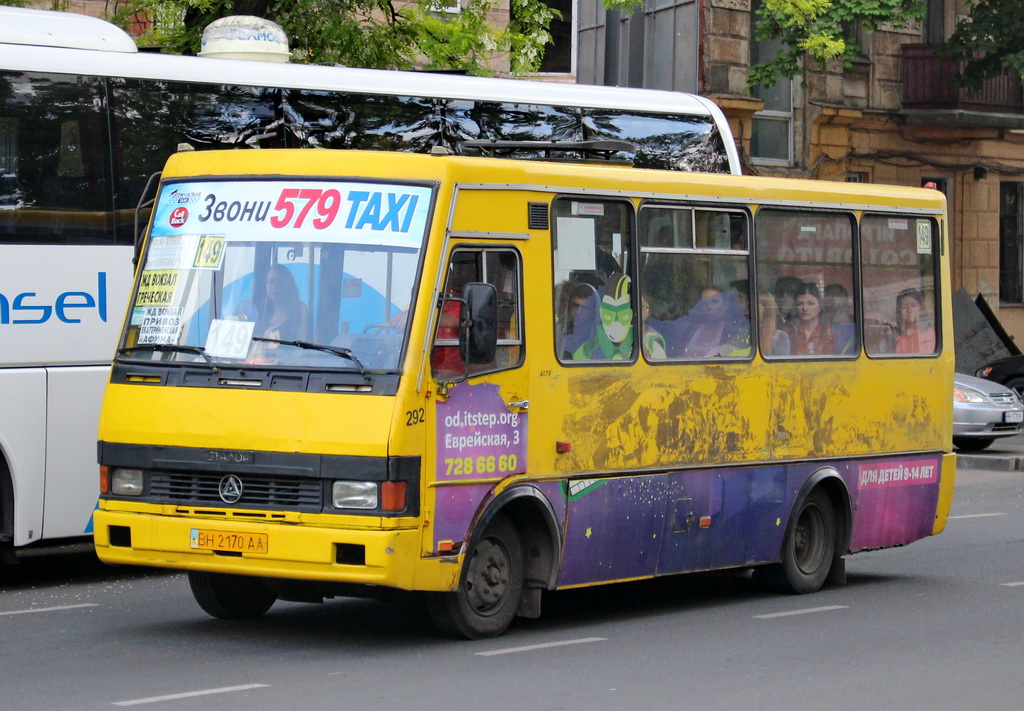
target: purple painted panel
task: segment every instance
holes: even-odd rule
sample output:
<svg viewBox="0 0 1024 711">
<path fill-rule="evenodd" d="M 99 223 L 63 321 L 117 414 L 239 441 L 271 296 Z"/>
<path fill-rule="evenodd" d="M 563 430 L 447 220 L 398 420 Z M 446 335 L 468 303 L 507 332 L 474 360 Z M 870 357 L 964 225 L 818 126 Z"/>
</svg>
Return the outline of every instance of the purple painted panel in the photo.
<svg viewBox="0 0 1024 711">
<path fill-rule="evenodd" d="M 489 495 L 492 488 L 491 484 L 479 484 L 475 485 L 436 487 L 436 506 L 434 516 L 434 551 L 438 550 L 438 542 L 443 541 L 463 542 L 467 540 L 469 528 L 482 504 Z"/>
<path fill-rule="evenodd" d="M 903 457 L 861 461 L 677 472 L 664 474 L 570 481 L 565 540 L 558 584 L 564 586 L 665 574 L 735 567 L 777 561 L 797 495 L 808 478 L 825 466 L 833 466 L 845 481 L 850 494 L 852 511 L 851 551 L 902 545 L 931 535 L 938 498 L 940 462 L 937 456 Z"/>
<path fill-rule="evenodd" d="M 666 477 L 657 475 L 604 479 L 578 480 L 569 483 L 569 500 L 563 556 L 558 585 L 567 585 L 650 576 L 655 574 L 664 523 L 666 492 Z"/>
<path fill-rule="evenodd" d="M 511 474 L 525 471 L 528 415 L 509 411 L 496 385 L 487 383 L 472 384 L 464 382 L 455 386 L 446 400 L 438 402 L 436 408 L 437 436 L 437 455 L 436 468 L 438 481 L 456 481 L 462 479 L 500 479 Z"/>
<path fill-rule="evenodd" d="M 939 492 L 940 459 L 935 456 L 923 456 L 846 463 L 841 471 L 850 488 L 853 499 L 853 526 L 850 551 L 868 550 L 905 544 L 932 535 Z"/>
</svg>

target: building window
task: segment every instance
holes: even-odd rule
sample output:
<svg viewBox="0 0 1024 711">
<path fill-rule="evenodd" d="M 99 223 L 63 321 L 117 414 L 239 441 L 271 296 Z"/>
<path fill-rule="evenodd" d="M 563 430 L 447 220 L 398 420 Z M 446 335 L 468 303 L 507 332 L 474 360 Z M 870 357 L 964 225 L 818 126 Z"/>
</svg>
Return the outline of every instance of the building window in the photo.
<svg viewBox="0 0 1024 711">
<path fill-rule="evenodd" d="M 750 150 L 751 157 L 754 163 L 770 165 L 791 165 L 793 161 L 793 83 L 792 79 L 781 78 L 771 88 L 757 87 L 752 90 L 753 97 L 764 100 L 764 109 L 755 114 L 753 120 Z M 756 40 L 751 38 L 751 65 L 765 63 L 779 54 L 782 50 L 781 39 Z M 752 24 L 756 18 L 756 13 L 751 13 Z"/>
<path fill-rule="evenodd" d="M 1000 186 L 1000 216 L 999 223 L 1000 245 L 999 249 L 1000 257 L 999 267 L 1000 271 L 1000 303 L 1005 304 L 1024 304 L 1024 182 L 1002 182 Z"/>
<path fill-rule="evenodd" d="M 553 40 L 543 48 L 543 56 L 538 72 L 543 73 L 570 74 L 575 72 L 576 42 L 576 4 L 577 0 L 543 0 L 546 5 L 560 13 L 561 17 L 555 17 L 548 28 Z M 510 14 L 514 19 L 516 15 L 516 3 L 512 2 L 510 8 Z"/>
</svg>

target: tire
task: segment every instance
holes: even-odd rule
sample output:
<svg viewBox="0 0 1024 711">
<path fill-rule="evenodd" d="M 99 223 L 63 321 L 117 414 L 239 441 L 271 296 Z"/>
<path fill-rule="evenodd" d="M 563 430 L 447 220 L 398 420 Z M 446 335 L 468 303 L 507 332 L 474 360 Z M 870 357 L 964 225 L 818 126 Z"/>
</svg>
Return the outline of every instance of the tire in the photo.
<svg viewBox="0 0 1024 711">
<path fill-rule="evenodd" d="M 201 608 L 209 615 L 218 619 L 237 620 L 258 618 L 268 611 L 277 599 L 277 595 L 260 578 L 195 571 L 190 571 L 188 575 L 190 587 L 194 597 Z"/>
<path fill-rule="evenodd" d="M 953 443 L 954 447 L 962 451 L 969 452 L 980 451 L 988 447 L 994 442 L 994 438 L 954 438 Z"/>
<path fill-rule="evenodd" d="M 820 488 L 816 488 L 807 497 L 795 512 L 789 526 L 783 546 L 781 563 L 757 569 L 757 578 L 778 592 L 797 594 L 811 593 L 820 589 L 828 576 L 836 553 L 836 524 L 835 513 L 828 495 Z"/>
<path fill-rule="evenodd" d="M 499 514 L 491 522 L 482 535 L 475 540 L 465 559 L 463 580 L 458 590 L 444 593 L 428 593 L 427 606 L 432 622 L 441 633 L 455 638 L 480 639 L 497 636 L 503 633 L 516 615 L 522 595 L 524 581 L 522 548 L 517 531 L 507 518 Z"/>
</svg>

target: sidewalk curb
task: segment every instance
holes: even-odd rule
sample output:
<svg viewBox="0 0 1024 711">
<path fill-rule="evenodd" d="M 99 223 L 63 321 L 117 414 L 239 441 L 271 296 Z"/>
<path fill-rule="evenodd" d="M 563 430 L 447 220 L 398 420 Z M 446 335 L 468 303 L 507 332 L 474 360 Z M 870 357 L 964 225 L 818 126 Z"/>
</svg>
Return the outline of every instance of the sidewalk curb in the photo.
<svg viewBox="0 0 1024 711">
<path fill-rule="evenodd" d="M 962 454 L 958 453 L 957 458 L 957 471 L 970 470 L 1005 471 L 1010 472 L 1024 472 L 1024 457 L 1010 455 L 990 454 Z"/>
</svg>

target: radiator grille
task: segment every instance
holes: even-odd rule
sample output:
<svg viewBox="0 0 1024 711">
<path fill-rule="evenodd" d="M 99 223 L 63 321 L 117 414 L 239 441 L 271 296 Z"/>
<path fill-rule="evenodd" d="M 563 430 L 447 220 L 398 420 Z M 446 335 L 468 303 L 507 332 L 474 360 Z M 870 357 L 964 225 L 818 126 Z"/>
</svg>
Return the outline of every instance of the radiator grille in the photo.
<svg viewBox="0 0 1024 711">
<path fill-rule="evenodd" d="M 270 477 L 240 476 L 243 492 L 241 498 L 230 506 L 239 508 L 256 507 L 290 508 L 296 510 L 322 510 L 322 480 L 290 477 Z M 176 503 L 227 506 L 218 493 L 223 474 L 162 472 L 151 472 L 148 492 L 151 498 L 161 501 Z"/>
</svg>

